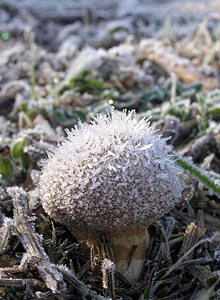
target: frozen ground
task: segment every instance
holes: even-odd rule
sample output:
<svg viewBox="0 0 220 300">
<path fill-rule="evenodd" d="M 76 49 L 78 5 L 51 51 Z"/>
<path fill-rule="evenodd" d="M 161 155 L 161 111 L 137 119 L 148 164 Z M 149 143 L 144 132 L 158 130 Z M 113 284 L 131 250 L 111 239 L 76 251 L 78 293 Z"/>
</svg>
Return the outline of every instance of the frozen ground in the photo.
<svg viewBox="0 0 220 300">
<path fill-rule="evenodd" d="M 193 300 L 220 299 L 219 271 L 220 227 L 219 183 L 220 163 L 220 89 L 220 1 L 148 1 L 128 0 L 118 1 L 22 0 L 18 1 L 0 0 L 0 172 L 2 176 L 0 182 L 0 299 L 98 299 L 110 297 L 114 299 Z M 151 242 L 147 254 L 144 279 L 134 286 L 126 282 L 121 274 L 115 274 L 115 289 L 111 285 L 103 291 L 100 268 L 101 260 L 99 256 L 95 271 L 90 270 L 90 253 L 71 236 L 66 227 L 52 222 L 41 207 L 38 191 L 38 182 L 41 171 L 41 161 L 46 155 L 46 151 L 52 150 L 65 134 L 65 128 L 72 128 L 78 120 L 89 121 L 96 113 L 105 111 L 112 104 L 118 109 L 135 109 L 140 117 L 149 117 L 163 135 L 171 137 L 169 141 L 181 157 L 187 157 L 201 168 L 186 178 L 191 187 L 184 196 L 184 202 L 150 227 Z M 6 189 L 15 185 L 15 190 Z M 189 194 L 194 196 L 189 202 Z"/>
</svg>

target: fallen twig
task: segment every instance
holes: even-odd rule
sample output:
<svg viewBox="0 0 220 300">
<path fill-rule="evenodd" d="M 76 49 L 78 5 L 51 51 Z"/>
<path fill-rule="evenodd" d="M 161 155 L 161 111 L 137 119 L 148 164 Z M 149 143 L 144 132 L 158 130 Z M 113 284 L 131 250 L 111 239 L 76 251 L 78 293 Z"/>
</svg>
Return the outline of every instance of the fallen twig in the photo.
<svg viewBox="0 0 220 300">
<path fill-rule="evenodd" d="M 14 209 L 14 214 L 15 224 L 17 232 L 26 251 L 26 254 L 23 256 L 20 267 L 28 263 L 36 264 L 38 270 L 46 285 L 54 292 L 61 292 L 65 288 L 65 284 L 63 280 L 62 275 L 57 269 L 50 261 L 41 244 L 41 239 L 39 235 L 35 232 L 30 217 L 28 217 L 28 196 L 26 192 L 21 188 L 15 187 L 11 187 L 13 188 L 8 188 L 8 192 L 13 199 Z"/>
<path fill-rule="evenodd" d="M 175 53 L 170 51 L 170 49 L 163 46 L 160 42 L 153 39 L 144 39 L 140 44 L 139 56 L 143 56 L 144 55 L 148 57 L 149 60 L 153 61 L 161 67 L 162 69 L 171 74 L 172 73 L 176 75 L 176 77 L 183 81 L 183 82 L 188 83 L 203 82 L 205 89 L 210 90 L 208 89 L 218 88 L 219 84 L 218 80 L 206 77 L 197 67 L 192 65 L 191 61 L 186 58 L 182 58 Z"/>
</svg>

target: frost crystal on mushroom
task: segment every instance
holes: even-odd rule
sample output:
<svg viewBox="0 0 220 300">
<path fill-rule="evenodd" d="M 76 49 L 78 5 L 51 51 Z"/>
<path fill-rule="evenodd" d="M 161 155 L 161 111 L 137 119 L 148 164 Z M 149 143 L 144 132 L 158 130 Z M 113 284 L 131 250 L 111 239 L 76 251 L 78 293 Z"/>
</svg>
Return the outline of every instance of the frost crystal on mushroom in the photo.
<svg viewBox="0 0 220 300">
<path fill-rule="evenodd" d="M 139 120 L 134 111 L 128 112 L 119 112 L 112 109 L 109 115 L 100 114 L 89 124 L 80 123 L 75 128 L 67 132 L 67 137 L 51 155 L 45 165 L 40 180 L 40 189 L 43 207 L 52 218 L 68 226 L 71 231 L 80 239 L 90 243 L 95 243 L 99 238 L 101 234 L 105 234 L 111 246 L 117 269 L 122 272 L 133 283 L 141 277 L 145 252 L 149 238 L 146 229 L 153 221 L 164 214 L 180 200 L 184 185 L 182 180 L 178 175 L 179 170 L 168 154 L 170 147 L 166 145 L 166 139 L 161 137 L 145 119 Z M 131 262 L 129 257 L 134 246 L 136 250 Z"/>
<path fill-rule="evenodd" d="M 148 225 L 168 211 L 180 199 L 183 185 L 178 176 L 178 169 L 167 153 L 170 149 L 165 140 L 158 135 L 145 119 L 139 120 L 134 111 L 128 112 L 120 112 L 112 110 L 109 115 L 99 115 L 89 124 L 80 123 L 76 128 L 67 132 L 67 137 L 49 158 L 43 169 L 43 173 L 40 180 L 40 187 L 43 206 L 47 213 L 56 220 L 71 227 L 73 231 L 83 233 L 87 236 L 102 233 L 121 232 L 136 229 L 144 225 Z"/>
</svg>

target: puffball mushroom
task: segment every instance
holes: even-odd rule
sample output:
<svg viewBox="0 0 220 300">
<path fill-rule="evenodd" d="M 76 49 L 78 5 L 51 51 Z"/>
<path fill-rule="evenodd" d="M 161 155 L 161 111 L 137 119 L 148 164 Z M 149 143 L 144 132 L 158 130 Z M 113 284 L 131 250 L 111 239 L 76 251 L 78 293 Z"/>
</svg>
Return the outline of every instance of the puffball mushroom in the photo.
<svg viewBox="0 0 220 300">
<path fill-rule="evenodd" d="M 120 112 L 112 109 L 108 115 L 100 114 L 89 124 L 79 123 L 72 131 L 67 130 L 67 137 L 49 157 L 44 166 L 40 181 L 40 192 L 44 209 L 53 219 L 68 226 L 75 236 L 80 240 L 90 244 L 95 243 L 104 233 L 112 250 L 116 267 L 129 281 L 134 282 L 138 280 L 143 270 L 145 252 L 148 244 L 148 238 L 147 227 L 171 208 L 180 200 L 185 185 L 179 175 L 179 169 L 169 155 L 170 146 L 166 145 L 166 139 L 161 137 L 149 123 L 146 119 L 139 120 L 134 111 L 126 111 Z"/>
</svg>

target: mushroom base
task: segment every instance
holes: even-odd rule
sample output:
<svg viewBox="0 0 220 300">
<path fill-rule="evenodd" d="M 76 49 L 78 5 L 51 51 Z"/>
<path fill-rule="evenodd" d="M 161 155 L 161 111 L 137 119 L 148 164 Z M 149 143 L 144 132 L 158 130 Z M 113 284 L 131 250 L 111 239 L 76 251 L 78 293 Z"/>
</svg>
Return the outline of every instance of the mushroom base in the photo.
<svg viewBox="0 0 220 300">
<path fill-rule="evenodd" d="M 135 231 L 129 232 L 121 234 L 116 234 L 108 236 L 108 242 L 112 250 L 113 254 L 114 262 L 118 271 L 124 275 L 126 279 L 132 283 L 134 283 L 138 281 L 143 273 L 145 254 L 147 248 L 149 243 L 149 236 L 148 232 L 146 228 L 142 229 Z"/>
</svg>

